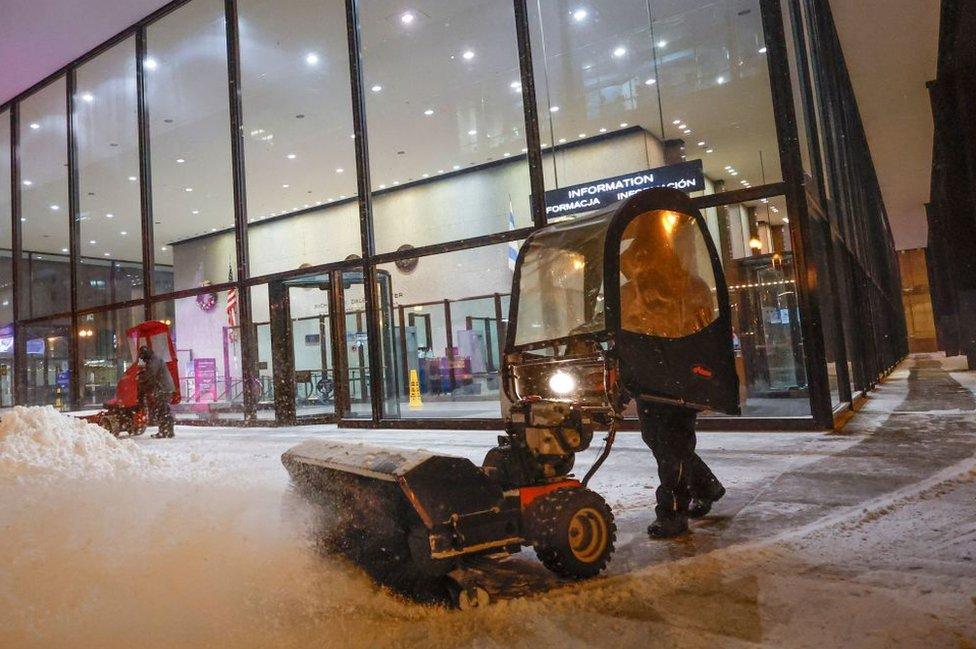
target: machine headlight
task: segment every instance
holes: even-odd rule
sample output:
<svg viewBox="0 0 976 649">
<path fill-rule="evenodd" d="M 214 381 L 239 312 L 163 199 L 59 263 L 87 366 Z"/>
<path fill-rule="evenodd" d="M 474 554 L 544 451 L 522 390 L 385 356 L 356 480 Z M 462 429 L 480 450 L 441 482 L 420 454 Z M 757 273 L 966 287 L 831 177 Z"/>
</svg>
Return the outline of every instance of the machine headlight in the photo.
<svg viewBox="0 0 976 649">
<path fill-rule="evenodd" d="M 549 378 L 548 383 L 549 387 L 555 394 L 563 396 L 567 395 L 576 390 L 577 386 L 577 381 L 575 377 L 563 371 L 558 371 Z"/>
</svg>

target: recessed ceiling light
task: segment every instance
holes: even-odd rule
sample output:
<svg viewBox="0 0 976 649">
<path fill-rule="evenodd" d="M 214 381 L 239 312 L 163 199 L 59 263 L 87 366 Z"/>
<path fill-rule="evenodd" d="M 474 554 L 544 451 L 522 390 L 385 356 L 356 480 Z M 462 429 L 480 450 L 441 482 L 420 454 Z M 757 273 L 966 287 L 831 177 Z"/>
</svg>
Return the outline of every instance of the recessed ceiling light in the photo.
<svg viewBox="0 0 976 649">
<path fill-rule="evenodd" d="M 91 240 L 90 239 L 89 244 L 94 245 L 97 243 L 96 240 Z"/>
<path fill-rule="evenodd" d="M 727 171 L 731 171 L 733 168 L 731 165 L 727 165 L 723 168 Z"/>
<path fill-rule="evenodd" d="M 580 138 L 584 138 L 588 135 L 585 133 L 581 133 L 577 136 Z"/>
<path fill-rule="evenodd" d="M 317 64 L 320 60 L 318 55 L 314 52 L 306 53 L 305 61 L 308 65 L 313 66 Z"/>
<path fill-rule="evenodd" d="M 581 22 L 587 18 L 588 12 L 584 9 L 580 8 L 580 9 L 575 10 L 572 14 L 573 19 L 577 22 Z"/>
<path fill-rule="evenodd" d="M 69 249 L 67 248 L 62 248 L 61 251 L 63 253 L 68 253 L 69 251 Z"/>
<path fill-rule="evenodd" d="M 444 170 L 443 169 L 439 169 L 437 173 L 439 174 L 443 174 L 444 172 Z"/>
<path fill-rule="evenodd" d="M 136 181 L 137 179 L 137 177 L 135 176 L 129 176 L 128 179 L 130 181 Z"/>
<path fill-rule="evenodd" d="M 288 184 L 282 184 L 282 188 L 284 188 L 286 189 L 290 187 L 290 185 Z"/>
<path fill-rule="evenodd" d="M 30 180 L 24 180 L 23 183 L 24 186 L 32 186 L 33 182 Z"/>
<path fill-rule="evenodd" d="M 726 83 L 726 79 L 724 76 L 721 76 L 717 77 L 716 82 L 717 84 L 722 85 Z"/>
<path fill-rule="evenodd" d="M 342 168 L 336 168 L 335 171 L 338 174 L 340 174 L 344 172 L 344 169 Z"/>
<path fill-rule="evenodd" d="M 424 115 L 429 116 L 433 115 L 434 113 L 435 112 L 431 109 L 428 109 L 424 111 Z"/>
<path fill-rule="evenodd" d="M 465 60 L 471 60 L 474 58 L 475 54 L 472 50 L 467 50 L 463 52 L 462 57 Z"/>
<path fill-rule="evenodd" d="M 86 92 L 81 95 L 81 99 L 86 102 L 89 103 L 93 102 L 94 96 L 90 93 Z"/>
<path fill-rule="evenodd" d="M 656 84 L 656 79 L 654 78 L 650 78 L 645 81 L 645 85 L 651 86 Z"/>
<path fill-rule="evenodd" d="M 707 148 L 705 152 L 708 154 L 710 154 L 714 152 L 715 151 L 711 148 Z"/>
<path fill-rule="evenodd" d="M 550 112 L 557 112 L 561 109 L 560 108 L 559 106 L 553 106 L 551 107 L 550 108 Z"/>
<path fill-rule="evenodd" d="M 396 181 L 393 181 L 393 185 L 397 186 L 401 183 L 398 180 L 394 180 Z"/>
<path fill-rule="evenodd" d="M 372 92 L 377 93 L 381 91 L 382 91 L 382 86 L 377 84 L 378 85 L 373 85 L 371 88 Z"/>
<path fill-rule="evenodd" d="M 114 218 L 114 214 L 112 213 L 106 213 L 105 216 L 106 218 L 110 219 Z"/>
<path fill-rule="evenodd" d="M 380 186 L 379 184 L 379 189 L 385 189 L 386 187 L 386 185 L 385 184 L 381 184 Z"/>
<path fill-rule="evenodd" d="M 672 124 L 677 126 L 678 125 L 682 123 L 683 122 L 679 119 L 676 119 L 672 121 Z"/>
<path fill-rule="evenodd" d="M 629 123 L 624 122 L 620 124 L 620 128 L 627 128 L 629 125 Z"/>
<path fill-rule="evenodd" d="M 179 158 L 175 161 L 180 164 L 181 164 L 185 162 L 185 159 L 181 158 Z"/>
<path fill-rule="evenodd" d="M 150 57 L 146 57 L 143 62 L 144 68 L 150 70 L 154 70 L 158 67 L 158 63 L 154 58 Z"/>
<path fill-rule="evenodd" d="M 520 81 L 514 81 L 510 83 L 510 88 L 516 91 L 520 91 L 522 89 L 522 85 Z"/>
<path fill-rule="evenodd" d="M 163 251 L 167 251 L 168 248 L 166 246 L 162 246 L 160 249 Z"/>
<path fill-rule="evenodd" d="M 460 168 L 460 166 L 458 165 L 454 165 L 453 168 L 455 170 L 459 170 Z"/>
<path fill-rule="evenodd" d="M 297 158 L 297 155 L 293 153 L 291 153 L 286 155 L 286 158 L 292 160 Z"/>
<path fill-rule="evenodd" d="M 557 141 L 560 143 L 564 143 L 566 142 L 566 138 L 561 138 Z"/>
<path fill-rule="evenodd" d="M 599 131 L 601 133 L 606 133 L 607 131 L 607 129 L 605 128 L 600 128 Z"/>
<path fill-rule="evenodd" d="M 468 135 L 473 136 L 477 134 L 477 130 L 476 129 L 472 129 L 468 131 Z"/>
<path fill-rule="evenodd" d="M 27 218 L 25 217 L 21 217 L 21 222 L 26 222 L 27 220 Z"/>
<path fill-rule="evenodd" d="M 200 212 L 200 210 L 192 210 L 191 214 L 192 213 L 194 215 L 198 215 Z"/>
<path fill-rule="evenodd" d="M 184 191 L 189 193 L 193 191 L 193 188 L 191 187 L 186 187 Z"/>
<path fill-rule="evenodd" d="M 736 171 L 731 171 L 730 174 L 732 176 L 738 176 L 738 172 Z"/>
<path fill-rule="evenodd" d="M 700 147 L 704 147 L 706 143 L 705 141 L 700 141 L 696 144 Z"/>
<path fill-rule="evenodd" d="M 127 236 L 127 231 L 120 231 L 120 235 L 123 236 Z"/>
<path fill-rule="evenodd" d="M 109 252 L 105 252 L 104 255 L 105 257 L 109 257 L 111 253 Z"/>
<path fill-rule="evenodd" d="M 522 148 L 521 151 L 523 153 L 527 153 L 528 149 L 526 148 Z M 548 146 L 549 145 L 544 143 L 542 146 L 543 148 Z"/>
<path fill-rule="evenodd" d="M 425 178 L 429 178 L 430 175 L 427 173 L 425 173 L 421 175 L 423 176 L 421 177 Z"/>
<path fill-rule="evenodd" d="M 659 49 L 663 49 L 667 47 L 668 43 L 666 40 L 659 40 L 656 45 Z"/>
<path fill-rule="evenodd" d="M 688 128 L 686 124 L 684 123 L 681 123 L 677 125 L 680 130 L 684 130 Z"/>
<path fill-rule="evenodd" d="M 623 57 L 627 52 L 626 48 L 619 46 L 613 50 L 613 56 L 617 58 Z"/>
<path fill-rule="evenodd" d="M 416 16 L 410 11 L 404 13 L 400 16 L 400 20 L 402 24 L 408 25 L 414 22 Z"/>
<path fill-rule="evenodd" d="M 767 52 L 767 47 L 763 46 L 758 51 L 759 54 L 766 54 Z"/>
<path fill-rule="evenodd" d="M 51 210 L 58 211 L 60 208 L 60 206 L 56 204 L 49 205 Z"/>
<path fill-rule="evenodd" d="M 32 130 L 36 130 L 40 128 L 40 126 L 38 123 L 34 122 L 35 123 L 31 123 L 29 126 Z"/>
<path fill-rule="evenodd" d="M 510 157 L 511 155 L 511 153 L 509 152 L 505 152 L 504 154 L 503 152 L 503 157 Z"/>
<path fill-rule="evenodd" d="M 216 232 L 217 230 L 217 228 L 216 227 L 212 227 L 210 231 L 212 232 Z"/>
</svg>

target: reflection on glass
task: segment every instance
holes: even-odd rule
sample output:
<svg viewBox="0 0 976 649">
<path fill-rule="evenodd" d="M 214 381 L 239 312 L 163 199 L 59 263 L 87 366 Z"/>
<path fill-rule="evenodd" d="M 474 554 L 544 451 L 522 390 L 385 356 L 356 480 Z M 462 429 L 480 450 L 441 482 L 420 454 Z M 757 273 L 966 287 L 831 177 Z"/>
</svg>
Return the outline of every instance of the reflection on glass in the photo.
<svg viewBox="0 0 976 649">
<path fill-rule="evenodd" d="M 20 273 L 22 285 L 30 289 L 22 291 L 21 318 L 28 318 L 70 311 L 70 291 L 68 207 L 66 91 L 65 79 L 61 77 L 20 103 L 20 162 L 23 254 Z"/>
<path fill-rule="evenodd" d="M 529 4 L 542 143 L 553 152 L 545 156 L 546 188 L 556 188 L 684 162 L 701 161 L 704 171 L 704 194 L 778 181 L 781 177 L 759 1 L 693 0 L 677 3 L 658 0 L 595 0 L 582 9 L 559 0 L 531 0 Z"/>
<path fill-rule="evenodd" d="M 382 0 L 360 1 L 370 154 L 376 245 L 377 251 L 391 251 L 406 245 L 417 246 L 470 237 L 531 225 L 528 171 L 524 155 L 526 145 L 513 8 L 512 4 L 475 0 L 445 3 L 409 12 L 413 19 L 406 22 Z"/>
<path fill-rule="evenodd" d="M 312 3 L 302 0 L 284 0 L 273 4 L 259 0 L 243 0 L 238 3 L 241 26 L 241 64 L 248 205 L 251 273 L 257 275 L 339 260 L 361 251 L 358 208 L 354 198 L 357 192 L 344 2 L 335 0 Z M 302 210 L 302 215 L 275 218 Z M 328 244 L 323 246 L 323 235 L 328 232 Z"/>
<path fill-rule="evenodd" d="M 96 409 L 115 396 L 117 383 L 132 362 L 126 339 L 126 330 L 143 321 L 143 308 L 139 307 L 83 315 L 80 318 L 77 332 L 82 362 L 81 374 L 82 408 Z"/>
<path fill-rule="evenodd" d="M 139 175 L 136 70 L 134 39 L 130 38 L 81 66 L 77 72 L 74 102 L 74 118 L 77 147 L 80 208 L 79 241 L 81 255 L 78 280 L 79 306 L 83 308 L 142 298 L 142 241 L 139 182 L 128 181 L 126 177 Z"/>
<path fill-rule="evenodd" d="M 508 301 L 513 273 L 507 267 L 508 243 L 458 252 L 419 258 L 415 267 L 392 264 L 380 266 L 379 274 L 387 276 L 393 296 L 392 309 L 382 309 L 380 317 L 384 343 L 384 384 L 395 391 L 396 399 L 388 398 L 384 404 L 386 418 L 499 418 L 499 372 L 508 315 Z M 409 399 L 412 387 L 419 396 L 419 401 Z"/>
<path fill-rule="evenodd" d="M 26 342 L 26 361 L 27 389 L 22 402 L 26 405 L 50 405 L 60 410 L 65 410 L 69 407 L 70 363 L 69 339 L 70 335 L 70 320 L 66 318 L 37 322 L 21 326 Z"/>
<path fill-rule="evenodd" d="M 244 383 L 242 375 L 242 357 L 239 315 L 235 309 L 228 309 L 228 300 L 233 301 L 233 294 L 228 292 L 212 292 L 184 298 L 154 304 L 154 317 L 169 324 L 177 352 L 178 371 L 183 402 L 172 409 L 177 420 L 239 420 L 243 418 Z"/>
<path fill-rule="evenodd" d="M 148 54 L 144 63 L 151 141 L 153 209 L 157 293 L 163 292 L 170 283 L 178 290 L 226 281 L 235 274 L 234 208 L 232 199 L 228 86 L 224 13 L 224 3 L 219 0 L 193 0 L 147 27 Z M 134 171 L 124 181 L 135 183 L 138 179 Z M 172 282 L 165 279 L 167 271 L 172 274 Z"/>
</svg>

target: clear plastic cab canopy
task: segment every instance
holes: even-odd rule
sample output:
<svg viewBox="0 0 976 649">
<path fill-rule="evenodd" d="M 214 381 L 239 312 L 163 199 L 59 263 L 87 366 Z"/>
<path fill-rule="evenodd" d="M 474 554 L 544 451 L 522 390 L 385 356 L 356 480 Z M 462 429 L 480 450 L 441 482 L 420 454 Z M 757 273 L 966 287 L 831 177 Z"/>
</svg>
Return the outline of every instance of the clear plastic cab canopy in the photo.
<svg viewBox="0 0 976 649">
<path fill-rule="evenodd" d="M 719 317 L 719 307 L 715 278 L 709 251 L 700 228 L 692 216 L 669 210 L 651 210 L 637 215 L 623 226 L 618 245 L 606 240 L 619 211 L 611 208 L 588 217 L 552 225 L 539 231 L 527 240 L 521 263 L 518 287 L 515 346 L 533 345 L 583 334 L 601 334 L 607 330 L 605 307 L 607 272 L 613 272 L 620 291 L 620 315 L 610 326 L 643 335 L 665 338 L 682 338 L 701 330 Z M 607 250 L 616 250 L 619 256 L 610 264 L 605 256 Z"/>
</svg>

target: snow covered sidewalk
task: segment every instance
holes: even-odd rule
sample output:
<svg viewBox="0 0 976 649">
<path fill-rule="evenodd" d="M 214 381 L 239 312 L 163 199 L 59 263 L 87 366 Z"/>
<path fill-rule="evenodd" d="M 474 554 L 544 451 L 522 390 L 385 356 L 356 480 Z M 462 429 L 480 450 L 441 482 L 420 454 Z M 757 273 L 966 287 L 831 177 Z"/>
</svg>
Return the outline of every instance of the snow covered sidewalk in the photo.
<svg viewBox="0 0 976 649">
<path fill-rule="evenodd" d="M 461 454 L 479 461 L 497 433 L 469 431 L 341 431 L 328 426 L 291 429 L 178 428 L 176 440 L 141 439 L 115 447 L 114 440 L 88 439 L 89 430 L 63 431 L 64 440 L 41 434 L 41 454 L 7 417 L 0 424 L 0 635 L 0 646 L 147 647 L 201 646 L 454 647 L 854 646 L 976 647 L 976 379 L 970 373 L 954 373 L 945 359 L 920 357 L 908 360 L 875 393 L 840 436 L 811 433 L 702 433 L 698 450 L 729 488 L 729 495 L 682 541 L 651 541 L 643 531 L 653 515 L 654 460 L 636 434 L 623 434 L 592 485 L 610 499 L 619 522 L 618 547 L 609 576 L 582 584 L 557 584 L 526 551 L 497 567 L 512 592 L 530 595 L 467 613 L 427 608 L 388 596 L 348 565 L 310 552 L 294 521 L 282 517 L 280 499 L 287 485 L 279 454 L 300 440 L 318 436 Z M 581 456 L 577 471 L 585 471 L 598 449 Z M 116 456 L 118 468 L 99 459 Z"/>
</svg>

